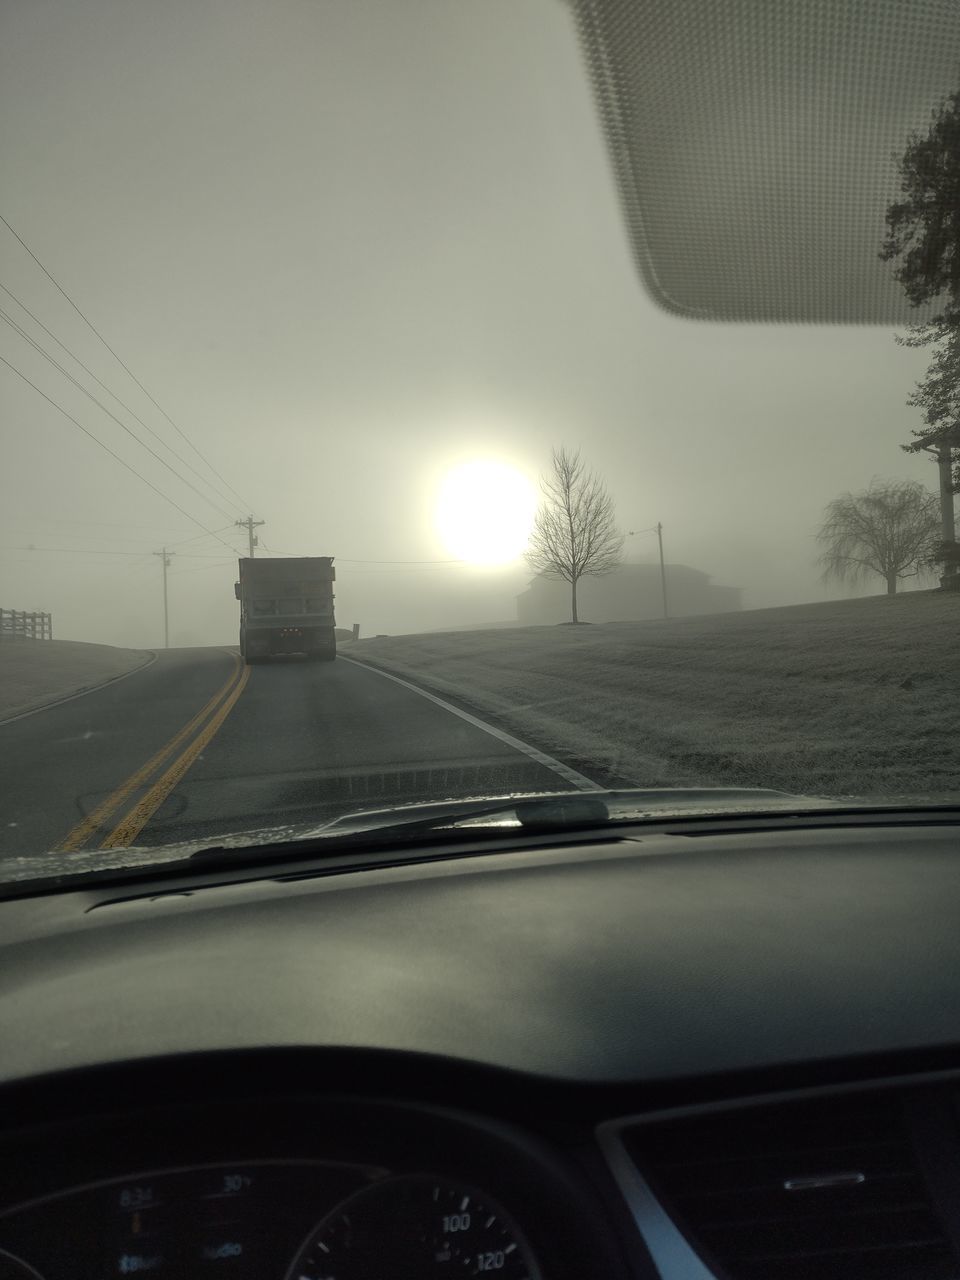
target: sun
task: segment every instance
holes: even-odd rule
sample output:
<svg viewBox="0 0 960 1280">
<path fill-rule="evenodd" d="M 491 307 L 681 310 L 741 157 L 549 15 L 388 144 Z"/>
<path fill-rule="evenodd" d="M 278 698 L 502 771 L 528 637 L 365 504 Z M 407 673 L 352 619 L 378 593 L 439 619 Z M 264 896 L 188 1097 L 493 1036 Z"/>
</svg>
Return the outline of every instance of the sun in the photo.
<svg viewBox="0 0 960 1280">
<path fill-rule="evenodd" d="M 440 484 L 435 511 L 436 528 L 445 546 L 452 556 L 479 565 L 495 565 L 515 561 L 526 548 L 537 505 L 537 496 L 534 486 L 524 473 L 511 465 L 499 462 L 476 460 L 459 465 L 447 472 Z"/>
</svg>

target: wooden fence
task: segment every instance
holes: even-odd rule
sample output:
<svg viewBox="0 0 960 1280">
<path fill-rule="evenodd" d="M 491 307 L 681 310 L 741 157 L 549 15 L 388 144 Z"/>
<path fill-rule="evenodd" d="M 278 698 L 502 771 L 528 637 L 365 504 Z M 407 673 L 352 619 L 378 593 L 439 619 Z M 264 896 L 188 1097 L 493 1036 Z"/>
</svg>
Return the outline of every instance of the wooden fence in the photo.
<svg viewBox="0 0 960 1280">
<path fill-rule="evenodd" d="M 0 608 L 0 641 L 27 639 L 52 639 L 52 617 L 51 613 L 9 610 Z"/>
</svg>

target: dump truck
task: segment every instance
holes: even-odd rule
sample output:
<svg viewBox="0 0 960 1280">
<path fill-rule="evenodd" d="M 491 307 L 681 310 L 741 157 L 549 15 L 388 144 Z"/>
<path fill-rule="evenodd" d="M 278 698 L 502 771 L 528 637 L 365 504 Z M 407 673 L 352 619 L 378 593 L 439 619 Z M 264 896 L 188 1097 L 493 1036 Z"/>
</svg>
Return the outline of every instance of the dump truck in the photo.
<svg viewBox="0 0 960 1280">
<path fill-rule="evenodd" d="M 333 584 L 335 580 L 333 557 L 265 557 L 239 559 L 239 579 L 235 585 L 235 594 L 240 603 L 240 652 L 246 663 L 252 663 L 269 656 L 300 654 L 314 660 L 334 660 L 336 651 Z"/>
</svg>

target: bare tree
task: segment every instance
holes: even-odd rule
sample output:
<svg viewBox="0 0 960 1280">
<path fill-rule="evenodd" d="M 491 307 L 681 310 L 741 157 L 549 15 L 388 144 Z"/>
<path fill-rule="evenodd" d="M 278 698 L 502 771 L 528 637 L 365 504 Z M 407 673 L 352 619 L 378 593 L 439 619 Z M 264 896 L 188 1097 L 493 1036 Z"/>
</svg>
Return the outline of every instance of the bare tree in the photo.
<svg viewBox="0 0 960 1280">
<path fill-rule="evenodd" d="M 816 539 L 824 549 L 819 559 L 825 579 L 857 581 L 876 573 L 886 580 L 888 594 L 896 594 L 898 580 L 904 577 L 931 574 L 938 547 L 939 511 L 937 498 L 922 485 L 912 481 L 873 481 L 869 488 L 857 494 L 845 493 L 828 504 Z"/>
<path fill-rule="evenodd" d="M 603 483 L 596 474 L 587 470 L 578 453 L 561 448 L 553 450 L 551 473 L 541 478 L 542 501 L 536 515 L 526 558 L 531 567 L 543 577 L 564 579 L 571 585 L 571 620 L 578 623 L 577 590 L 581 577 L 606 574 L 621 563 L 623 536 L 616 527 L 613 502 Z"/>
</svg>

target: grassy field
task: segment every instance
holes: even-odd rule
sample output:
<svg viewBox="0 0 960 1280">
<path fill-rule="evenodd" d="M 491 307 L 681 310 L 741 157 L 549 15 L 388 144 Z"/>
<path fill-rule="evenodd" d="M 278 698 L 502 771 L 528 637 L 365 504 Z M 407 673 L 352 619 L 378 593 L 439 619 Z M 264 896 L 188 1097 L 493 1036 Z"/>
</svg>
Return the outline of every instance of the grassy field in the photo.
<svg viewBox="0 0 960 1280">
<path fill-rule="evenodd" d="M 618 778 L 639 785 L 758 785 L 817 795 L 879 797 L 960 796 L 960 595 L 915 591 L 905 594 L 662 622 L 549 627 L 382 638 L 342 646 L 342 652 L 405 677 L 485 716 L 606 783 Z"/>
<path fill-rule="evenodd" d="M 96 686 L 143 665 L 151 657 L 150 652 L 77 642 L 51 640 L 11 639 L 0 644 L 0 720 Z"/>
</svg>

